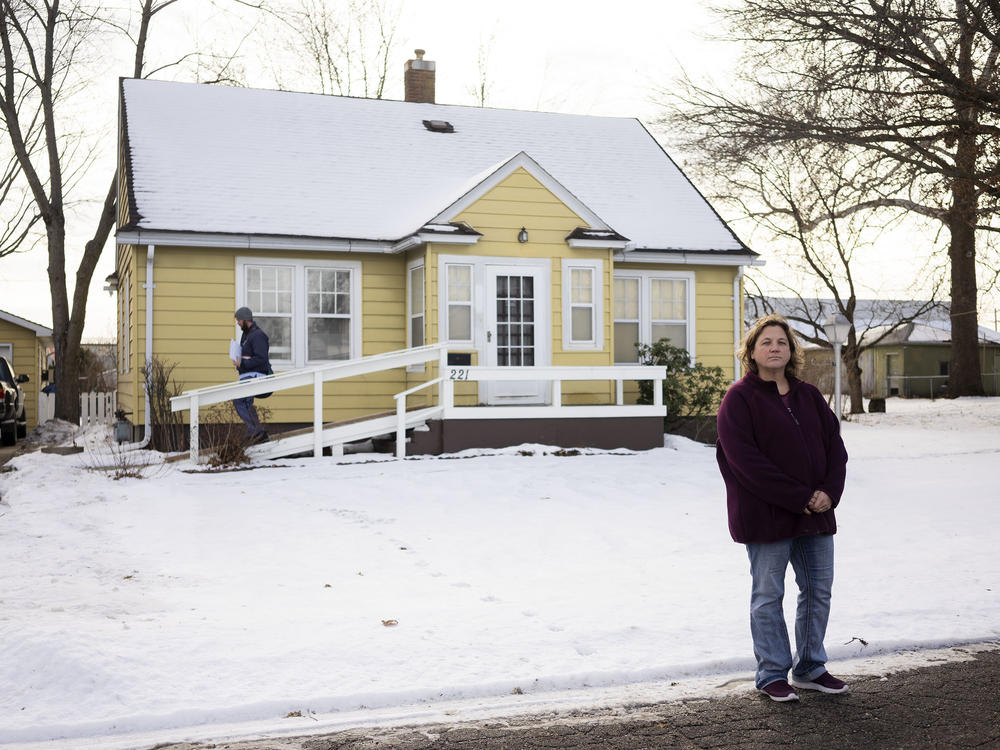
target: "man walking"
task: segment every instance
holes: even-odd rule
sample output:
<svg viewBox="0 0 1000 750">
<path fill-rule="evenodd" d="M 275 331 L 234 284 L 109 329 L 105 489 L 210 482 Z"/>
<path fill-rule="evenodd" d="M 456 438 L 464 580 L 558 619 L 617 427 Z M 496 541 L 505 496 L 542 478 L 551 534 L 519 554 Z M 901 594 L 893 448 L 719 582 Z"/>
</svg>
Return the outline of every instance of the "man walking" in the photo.
<svg viewBox="0 0 1000 750">
<path fill-rule="evenodd" d="M 240 381 L 273 374 L 269 359 L 269 339 L 265 332 L 254 322 L 252 311 L 247 307 L 241 307 L 235 313 L 236 324 L 242 332 L 240 343 L 241 352 L 239 361 L 234 361 Z M 261 425 L 257 412 L 253 404 L 254 396 L 236 399 L 232 402 L 237 413 L 247 426 L 246 440 L 249 444 L 267 441 L 268 435 Z"/>
</svg>

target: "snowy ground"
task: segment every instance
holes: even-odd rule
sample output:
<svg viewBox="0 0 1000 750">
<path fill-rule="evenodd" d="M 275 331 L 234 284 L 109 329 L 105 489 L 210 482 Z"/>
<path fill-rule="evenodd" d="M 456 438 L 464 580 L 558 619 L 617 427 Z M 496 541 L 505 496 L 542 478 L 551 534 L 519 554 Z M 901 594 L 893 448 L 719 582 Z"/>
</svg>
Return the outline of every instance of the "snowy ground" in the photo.
<svg viewBox="0 0 1000 750">
<path fill-rule="evenodd" d="M 69 435 L 56 424 L 48 432 L 87 447 L 75 456 L 36 452 L 13 459 L 0 479 L 0 745 L 123 748 L 223 734 L 297 732 L 408 717 L 520 710 L 676 694 L 736 682 L 745 690 L 754 667 L 747 625 L 748 573 L 745 552 L 728 538 L 723 489 L 711 448 L 668 436 L 665 449 L 558 457 L 542 446 L 403 461 L 367 455 L 281 461 L 279 467 L 227 473 L 187 473 L 187 462 L 145 467 L 144 478 L 115 480 L 93 466 L 109 463 L 101 433 Z M 884 668 L 906 650 L 1000 640 L 1000 560 L 996 548 L 1000 398 L 933 402 L 889 400 L 886 415 L 864 415 L 843 427 L 849 453 L 848 488 L 838 514 L 838 577 L 827 643 L 834 673 Z"/>
</svg>

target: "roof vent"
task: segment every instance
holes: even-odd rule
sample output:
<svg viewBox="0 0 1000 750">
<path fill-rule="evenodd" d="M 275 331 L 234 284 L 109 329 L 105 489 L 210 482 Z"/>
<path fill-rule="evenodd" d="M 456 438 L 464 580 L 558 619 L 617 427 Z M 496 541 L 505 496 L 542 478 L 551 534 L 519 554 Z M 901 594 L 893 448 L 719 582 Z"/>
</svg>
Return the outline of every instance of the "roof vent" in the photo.
<svg viewBox="0 0 1000 750">
<path fill-rule="evenodd" d="M 450 133 L 455 132 L 454 127 L 450 122 L 442 120 L 423 120 L 422 123 L 426 129 L 432 132 Z"/>
</svg>

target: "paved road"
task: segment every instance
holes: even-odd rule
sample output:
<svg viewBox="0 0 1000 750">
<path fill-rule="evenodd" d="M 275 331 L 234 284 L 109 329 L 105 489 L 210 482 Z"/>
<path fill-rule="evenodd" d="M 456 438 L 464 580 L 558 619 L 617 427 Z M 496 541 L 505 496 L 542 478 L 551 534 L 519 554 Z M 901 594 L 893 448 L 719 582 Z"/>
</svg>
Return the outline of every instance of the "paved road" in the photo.
<svg viewBox="0 0 1000 750">
<path fill-rule="evenodd" d="M 622 750 L 665 748 L 721 748 L 743 750 L 770 748 L 816 748 L 822 750 L 892 750 L 906 748 L 1000 748 L 1000 650 L 973 654 L 972 661 L 951 663 L 876 677 L 852 678 L 852 693 L 845 696 L 806 694 L 799 703 L 777 704 L 751 690 L 717 698 L 694 699 L 597 711 L 469 723 L 344 731 L 326 735 L 236 742 L 197 743 L 161 746 L 161 750 L 356 750 L 395 748 L 403 750 L 519 750 L 530 748 L 576 748 Z"/>
</svg>

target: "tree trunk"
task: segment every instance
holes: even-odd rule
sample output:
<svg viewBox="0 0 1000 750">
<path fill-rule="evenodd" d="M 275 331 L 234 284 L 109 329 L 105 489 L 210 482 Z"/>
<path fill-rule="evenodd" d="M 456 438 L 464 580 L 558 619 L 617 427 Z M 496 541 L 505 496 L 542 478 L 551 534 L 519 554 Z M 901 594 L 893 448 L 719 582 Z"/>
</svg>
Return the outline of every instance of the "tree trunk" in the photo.
<svg viewBox="0 0 1000 750">
<path fill-rule="evenodd" d="M 856 414 L 864 413 L 862 386 L 862 371 L 859 364 L 860 355 L 856 347 L 845 346 L 842 353 L 842 361 L 845 369 L 847 390 L 850 397 L 850 414 Z"/>
<path fill-rule="evenodd" d="M 976 228 L 978 200 L 973 176 L 976 171 L 978 146 L 977 139 L 978 119 L 975 104 L 959 92 L 954 100 L 958 124 L 954 165 L 955 175 L 951 182 L 952 202 L 947 221 L 951 235 L 949 253 L 951 265 L 951 356 L 949 368 L 948 395 L 953 397 L 985 395 L 982 379 L 978 339 L 977 284 L 976 277 Z M 959 39 L 958 72 L 964 86 L 971 87 L 974 83 L 972 59 L 972 31 L 967 23 L 964 2 L 956 5 L 963 22 Z"/>
<path fill-rule="evenodd" d="M 977 200 L 975 186 L 970 176 L 975 164 L 977 144 L 974 132 L 964 132 L 959 136 L 956 154 L 956 167 L 959 174 L 952 180 L 952 204 L 948 216 L 948 225 L 951 235 L 949 251 L 951 270 L 951 356 L 949 368 L 948 395 L 952 397 L 985 395 L 982 382 L 980 358 L 978 346 L 978 330 L 975 229 Z"/>
<path fill-rule="evenodd" d="M 55 417 L 75 424 L 79 422 L 80 413 L 79 394 L 79 359 L 80 335 L 72 331 L 65 270 L 65 227 L 61 213 L 55 211 L 46 218 L 48 241 L 48 253 L 49 259 L 48 272 L 51 295 L 55 357 L 54 369 L 55 379 Z"/>
</svg>

